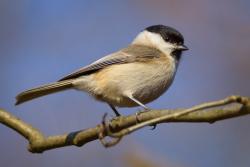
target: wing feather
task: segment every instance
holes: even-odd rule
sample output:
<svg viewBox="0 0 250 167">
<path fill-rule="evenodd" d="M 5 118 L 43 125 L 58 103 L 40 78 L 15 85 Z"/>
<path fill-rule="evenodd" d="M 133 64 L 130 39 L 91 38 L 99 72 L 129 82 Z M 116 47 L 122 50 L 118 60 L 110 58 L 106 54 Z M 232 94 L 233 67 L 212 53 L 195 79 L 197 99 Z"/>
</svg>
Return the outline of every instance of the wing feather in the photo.
<svg viewBox="0 0 250 167">
<path fill-rule="evenodd" d="M 66 76 L 59 80 L 60 81 L 76 78 L 81 76 L 90 74 L 114 64 L 120 64 L 129 63 L 137 61 L 144 61 L 146 60 L 155 58 L 159 56 L 159 55 L 163 53 L 157 49 L 151 47 L 140 45 L 130 45 L 130 46 L 122 50 L 106 56 L 96 61 L 91 64 L 80 69 Z"/>
</svg>

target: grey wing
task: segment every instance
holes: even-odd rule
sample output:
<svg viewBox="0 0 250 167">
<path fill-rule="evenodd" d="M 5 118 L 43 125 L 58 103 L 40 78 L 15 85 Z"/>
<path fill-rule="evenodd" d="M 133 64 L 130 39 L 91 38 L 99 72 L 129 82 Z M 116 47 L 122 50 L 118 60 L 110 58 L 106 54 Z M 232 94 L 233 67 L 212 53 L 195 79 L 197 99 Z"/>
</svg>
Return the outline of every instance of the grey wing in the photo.
<svg viewBox="0 0 250 167">
<path fill-rule="evenodd" d="M 140 46 L 130 45 L 130 46 L 117 52 L 106 56 L 96 61 L 91 64 L 80 69 L 66 76 L 59 80 L 60 81 L 76 78 L 81 76 L 90 74 L 102 69 L 111 65 L 117 64 L 121 64 L 133 62 L 138 60 L 139 59 L 151 59 L 157 57 L 158 54 L 159 56 L 160 51 L 156 49 L 145 46 Z"/>
<path fill-rule="evenodd" d="M 83 75 L 87 75 L 92 73 L 96 71 L 104 68 L 113 64 L 118 64 L 127 63 L 129 59 L 128 58 L 129 55 L 123 54 L 122 52 L 119 52 L 108 55 L 96 61 L 91 64 L 79 69 L 76 71 L 66 76 L 59 80 L 59 81 L 68 80 L 66 79 L 71 79 L 79 77 Z"/>
</svg>

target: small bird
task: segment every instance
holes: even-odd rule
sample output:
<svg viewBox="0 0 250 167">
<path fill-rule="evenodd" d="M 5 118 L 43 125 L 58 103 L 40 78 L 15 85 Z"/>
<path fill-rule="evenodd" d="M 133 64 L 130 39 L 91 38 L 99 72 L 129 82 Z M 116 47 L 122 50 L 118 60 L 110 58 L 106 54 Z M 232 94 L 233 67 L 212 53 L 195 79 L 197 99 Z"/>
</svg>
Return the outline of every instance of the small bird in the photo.
<svg viewBox="0 0 250 167">
<path fill-rule="evenodd" d="M 130 45 L 118 51 L 108 55 L 64 77 L 58 81 L 25 91 L 16 96 L 16 105 L 36 98 L 68 89 L 74 89 L 87 92 L 96 99 L 107 103 L 112 109 L 117 116 L 121 116 L 115 107 L 130 107 L 141 106 L 146 110 L 150 109 L 144 104 L 146 104 L 156 99 L 164 93 L 169 88 L 173 81 L 176 73 L 177 68 L 181 58 L 182 52 L 189 49 L 184 44 L 184 39 L 181 33 L 171 27 L 162 25 L 154 25 L 146 28 L 137 35 Z"/>
</svg>

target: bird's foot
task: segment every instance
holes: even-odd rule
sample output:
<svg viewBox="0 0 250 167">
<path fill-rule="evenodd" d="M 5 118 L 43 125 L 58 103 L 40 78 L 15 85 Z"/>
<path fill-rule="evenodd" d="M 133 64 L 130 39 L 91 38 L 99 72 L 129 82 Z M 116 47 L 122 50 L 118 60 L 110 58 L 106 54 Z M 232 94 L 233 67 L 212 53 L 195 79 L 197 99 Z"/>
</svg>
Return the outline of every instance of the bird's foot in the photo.
<svg viewBox="0 0 250 167">
<path fill-rule="evenodd" d="M 144 108 L 144 110 L 137 112 L 136 113 L 136 122 L 139 123 L 141 122 L 139 118 L 139 116 L 143 113 L 150 111 L 151 109 L 147 107 L 148 108 Z M 149 125 L 153 128 L 150 129 L 153 130 L 158 126 L 155 124 L 153 125 Z"/>
<path fill-rule="evenodd" d="M 144 108 L 144 110 L 140 110 L 137 112 L 136 113 L 136 122 L 139 123 L 141 122 L 139 118 L 139 116 L 143 113 L 150 111 L 151 109 L 147 107 L 148 108 Z"/>
</svg>

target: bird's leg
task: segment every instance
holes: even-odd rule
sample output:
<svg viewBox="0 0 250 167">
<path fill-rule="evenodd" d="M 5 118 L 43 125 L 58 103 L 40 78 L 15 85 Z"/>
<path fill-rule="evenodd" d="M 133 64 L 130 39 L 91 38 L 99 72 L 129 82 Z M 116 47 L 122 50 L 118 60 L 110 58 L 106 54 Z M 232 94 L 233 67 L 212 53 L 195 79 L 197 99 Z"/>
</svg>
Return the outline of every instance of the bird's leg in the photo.
<svg viewBox="0 0 250 167">
<path fill-rule="evenodd" d="M 114 106 L 112 104 L 108 103 L 111 108 L 114 112 L 117 117 L 120 116 L 121 116 Z"/>
<path fill-rule="evenodd" d="M 141 113 L 146 112 L 150 110 L 151 109 L 136 99 L 131 95 L 129 96 L 127 96 L 127 97 L 136 103 L 140 106 L 144 108 L 144 110 L 142 111 L 136 112 L 136 120 L 139 124 L 140 123 L 139 116 Z M 155 124 L 150 126 L 154 126 L 150 129 L 153 130 L 155 129 L 157 125 Z"/>
<path fill-rule="evenodd" d="M 128 97 L 128 98 L 140 106 L 145 110 L 137 112 L 136 113 L 136 118 L 137 122 L 140 122 L 139 118 L 137 117 L 142 113 L 150 110 L 150 108 L 149 108 L 145 105 L 136 99 L 131 95 L 130 95 L 126 97 Z"/>
<path fill-rule="evenodd" d="M 136 103 L 140 106 L 145 109 L 145 111 L 147 111 L 151 109 L 149 108 L 142 103 L 136 99 L 131 95 L 126 97 L 128 97 L 128 98 Z M 143 112 L 144 112 L 144 111 L 140 111 Z"/>
</svg>

